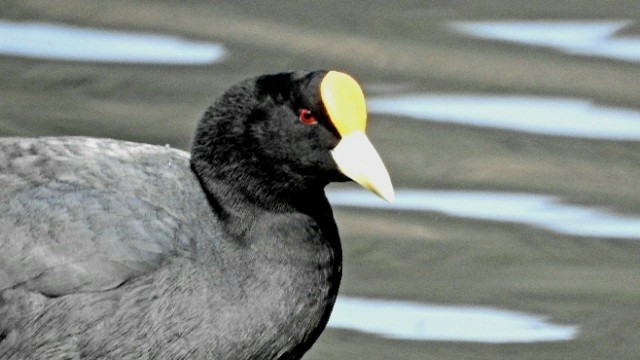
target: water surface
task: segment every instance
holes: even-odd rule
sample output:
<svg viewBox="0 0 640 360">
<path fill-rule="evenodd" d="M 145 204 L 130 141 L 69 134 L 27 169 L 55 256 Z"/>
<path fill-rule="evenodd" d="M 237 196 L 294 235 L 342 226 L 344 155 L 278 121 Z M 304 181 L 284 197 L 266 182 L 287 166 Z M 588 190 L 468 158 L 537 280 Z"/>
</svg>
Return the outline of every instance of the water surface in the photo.
<svg viewBox="0 0 640 360">
<path fill-rule="evenodd" d="M 634 22 L 627 20 L 617 20 L 615 21 L 500 21 L 478 22 L 455 22 L 449 25 L 453 30 L 475 37 L 493 40 L 497 40 L 527 45 L 547 47 L 571 54 L 592 56 L 636 62 L 640 62 L 640 37 L 624 36 L 616 36 L 615 33 L 630 25 Z"/>
<path fill-rule="evenodd" d="M 354 330 L 394 339 L 425 341 L 446 341 L 492 343 L 526 343 L 570 340 L 576 338 L 578 331 L 578 326 L 560 325 L 547 322 L 542 316 L 482 307 L 433 305 L 409 302 L 346 297 L 339 296 L 328 324 L 329 327 Z"/>
<path fill-rule="evenodd" d="M 484 127 L 498 128 L 531 133 L 559 136 L 601 139 L 626 140 L 640 140 L 640 111 L 624 108 L 603 106 L 584 99 L 514 96 L 457 94 L 415 94 L 409 95 L 371 98 L 367 103 L 369 112 L 415 118 L 420 120 L 445 122 Z"/>
<path fill-rule="evenodd" d="M 119 63 L 140 63 L 186 65 L 210 64 L 221 60 L 225 52 L 222 46 L 211 43 L 192 41 L 176 37 L 151 34 L 86 28 L 58 24 L 0 21 L 0 55 L 5 55 L 43 59 Z"/>
<path fill-rule="evenodd" d="M 365 208 L 439 212 L 452 216 L 475 219 L 524 224 L 549 230 L 559 233 L 579 236 L 627 239 L 640 239 L 640 218 L 615 214 L 602 208 L 565 204 L 558 198 L 550 195 L 498 192 L 430 190 L 397 190 L 396 201 L 392 203 L 386 202 L 365 190 L 357 189 L 327 191 L 327 195 L 332 205 Z"/>
</svg>

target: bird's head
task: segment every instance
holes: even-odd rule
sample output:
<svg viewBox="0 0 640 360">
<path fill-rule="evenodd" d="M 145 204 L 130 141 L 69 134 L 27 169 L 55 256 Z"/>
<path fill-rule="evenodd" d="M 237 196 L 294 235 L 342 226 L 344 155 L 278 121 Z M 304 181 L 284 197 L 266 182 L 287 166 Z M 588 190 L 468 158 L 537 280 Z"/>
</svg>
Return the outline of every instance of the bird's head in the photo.
<svg viewBox="0 0 640 360">
<path fill-rule="evenodd" d="M 294 189 L 312 186 L 323 186 L 332 181 L 343 181 L 351 179 L 389 201 L 394 200 L 394 192 L 387 170 L 365 133 L 367 116 L 364 95 L 358 83 L 349 75 L 335 71 L 314 71 L 272 74 L 249 79 L 231 88 L 212 104 L 198 127 L 192 150 L 193 161 L 196 171 L 205 172 L 211 171 L 213 176 L 229 176 L 230 171 L 243 172 L 248 176 L 260 177 L 267 183 L 282 185 L 282 188 Z M 237 179 L 244 174 L 235 174 L 233 178 Z"/>
</svg>

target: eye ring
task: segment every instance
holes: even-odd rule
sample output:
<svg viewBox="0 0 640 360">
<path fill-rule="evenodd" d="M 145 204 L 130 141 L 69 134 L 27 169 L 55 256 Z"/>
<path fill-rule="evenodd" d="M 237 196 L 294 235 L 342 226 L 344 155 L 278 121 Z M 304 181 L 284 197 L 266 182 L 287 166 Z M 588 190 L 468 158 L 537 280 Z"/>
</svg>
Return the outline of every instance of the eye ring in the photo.
<svg viewBox="0 0 640 360">
<path fill-rule="evenodd" d="M 317 124 L 317 121 L 316 116 L 308 109 L 304 108 L 299 110 L 299 118 L 300 122 L 306 125 L 313 125 Z"/>
</svg>

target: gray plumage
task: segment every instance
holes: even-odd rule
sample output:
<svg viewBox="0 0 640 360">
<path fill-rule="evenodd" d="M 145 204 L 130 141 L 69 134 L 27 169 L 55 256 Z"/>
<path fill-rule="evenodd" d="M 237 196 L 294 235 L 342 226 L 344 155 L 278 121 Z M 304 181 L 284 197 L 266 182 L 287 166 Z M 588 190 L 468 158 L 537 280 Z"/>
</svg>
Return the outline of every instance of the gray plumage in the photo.
<svg viewBox="0 0 640 360">
<path fill-rule="evenodd" d="M 276 358 L 280 355 L 268 351 L 299 343 L 308 335 L 298 327 L 282 326 L 298 318 L 312 327 L 321 321 L 327 302 L 332 302 L 327 287 L 311 289 L 300 298 L 292 296 L 291 289 L 308 279 L 305 268 L 292 266 L 285 260 L 278 270 L 278 256 L 295 256 L 306 262 L 305 253 L 291 254 L 263 250 L 275 244 L 253 244 L 249 249 L 227 240 L 194 174 L 190 171 L 188 153 L 168 148 L 103 139 L 77 138 L 52 138 L 30 139 L 7 138 L 0 140 L 0 287 L 0 331 L 4 338 L 0 343 L 0 359 L 36 359 L 77 357 L 122 359 L 153 358 L 210 358 L 223 359 Z M 315 281 L 327 281 L 320 276 Z"/>
</svg>

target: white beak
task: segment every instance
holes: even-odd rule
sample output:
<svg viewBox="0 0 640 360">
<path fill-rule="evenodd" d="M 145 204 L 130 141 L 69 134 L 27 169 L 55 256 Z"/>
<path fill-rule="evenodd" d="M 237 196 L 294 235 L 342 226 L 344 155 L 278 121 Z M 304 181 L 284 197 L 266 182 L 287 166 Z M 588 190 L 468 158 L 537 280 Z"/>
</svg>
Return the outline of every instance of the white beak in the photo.
<svg viewBox="0 0 640 360">
<path fill-rule="evenodd" d="M 380 157 L 368 138 L 362 131 L 354 131 L 343 137 L 336 147 L 331 151 L 332 157 L 337 164 L 341 172 L 365 188 L 370 190 L 387 201 L 392 202 L 395 198 L 393 187 L 388 173 Z"/>
</svg>

